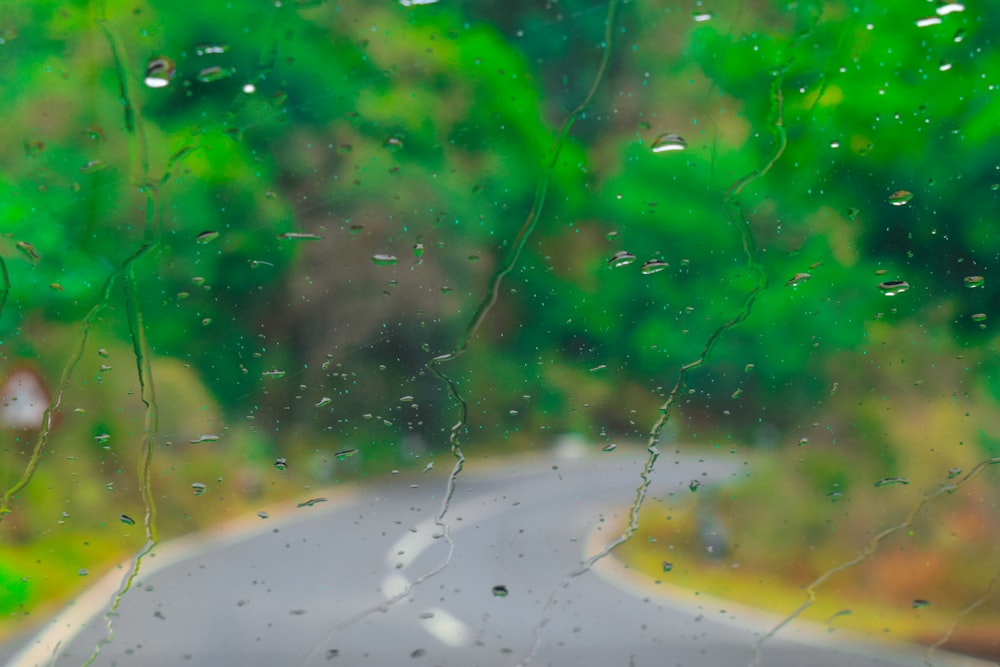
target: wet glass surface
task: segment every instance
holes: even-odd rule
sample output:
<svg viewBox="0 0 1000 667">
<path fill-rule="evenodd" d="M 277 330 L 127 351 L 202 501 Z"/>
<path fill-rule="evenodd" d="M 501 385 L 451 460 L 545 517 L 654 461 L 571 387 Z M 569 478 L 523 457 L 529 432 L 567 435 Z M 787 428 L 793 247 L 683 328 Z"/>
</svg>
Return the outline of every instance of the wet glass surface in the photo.
<svg viewBox="0 0 1000 667">
<path fill-rule="evenodd" d="M 1000 174 L 997 151 L 1000 7 L 989 3 L 756 1 L 692 2 L 340 2 L 60 3 L 8 2 L 0 32 L 6 147 L 0 158 L 0 660 L 15 664 L 618 664 L 749 665 L 987 664 L 1000 658 L 997 383 L 997 337 L 992 335 Z"/>
</svg>

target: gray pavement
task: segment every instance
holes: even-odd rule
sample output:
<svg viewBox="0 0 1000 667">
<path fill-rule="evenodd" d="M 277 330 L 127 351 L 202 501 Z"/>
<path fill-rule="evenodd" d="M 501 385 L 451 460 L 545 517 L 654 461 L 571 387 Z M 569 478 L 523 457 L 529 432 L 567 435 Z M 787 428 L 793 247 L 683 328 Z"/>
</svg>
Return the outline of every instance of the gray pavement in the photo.
<svg viewBox="0 0 1000 667">
<path fill-rule="evenodd" d="M 479 473 L 473 464 L 462 474 L 445 520 L 454 545 L 449 545 L 435 521 L 445 484 L 441 476 L 395 476 L 327 495 L 327 502 L 263 520 L 256 518 L 207 538 L 192 538 L 158 547 L 111 619 L 111 643 L 106 612 L 125 571 L 113 573 L 42 628 L 8 664 L 13 667 L 84 664 L 100 644 L 94 665 L 374 665 L 453 665 L 467 667 L 650 665 L 688 667 L 748 666 L 753 660 L 753 643 L 778 620 L 772 617 L 641 580 L 611 557 L 579 576 L 570 576 L 585 559 L 615 537 L 621 513 L 633 500 L 644 451 L 619 451 L 587 457 L 572 450 L 550 460 L 508 462 Z M 806 624 L 793 624 L 763 645 L 760 666 L 848 667 L 926 664 L 922 650 L 859 641 Z M 733 474 L 735 466 L 718 461 L 660 459 L 651 492 L 655 495 L 684 490 L 693 478 L 708 484 Z M 935 654 L 932 664 L 944 667 L 987 665 L 965 657 Z"/>
</svg>

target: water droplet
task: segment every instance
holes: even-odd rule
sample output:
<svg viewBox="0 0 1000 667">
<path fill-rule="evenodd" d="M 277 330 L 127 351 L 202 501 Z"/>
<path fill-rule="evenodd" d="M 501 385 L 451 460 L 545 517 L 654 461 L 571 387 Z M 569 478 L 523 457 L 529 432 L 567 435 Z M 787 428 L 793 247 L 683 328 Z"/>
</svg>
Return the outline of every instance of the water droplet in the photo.
<svg viewBox="0 0 1000 667">
<path fill-rule="evenodd" d="M 280 457 L 275 460 L 273 465 L 277 470 L 283 471 L 287 469 L 287 461 L 285 457 Z"/>
<path fill-rule="evenodd" d="M 962 468 L 958 467 L 953 467 L 948 470 L 948 479 L 952 479 L 956 477 L 962 473 Z"/>
<path fill-rule="evenodd" d="M 86 568 L 82 568 L 78 570 L 77 574 L 80 576 L 86 576 L 90 573 L 89 572 Z"/>
<path fill-rule="evenodd" d="M 105 444 L 110 441 L 110 435 L 105 433 L 106 434 L 100 434 L 95 436 L 94 440 L 99 444 Z"/>
<path fill-rule="evenodd" d="M 646 261 L 642 266 L 640 271 L 644 274 L 653 274 L 664 270 L 670 266 L 666 261 L 653 259 Z"/>
<path fill-rule="evenodd" d="M 166 87 L 170 83 L 174 76 L 176 71 L 176 65 L 173 60 L 165 56 L 157 56 L 152 58 L 148 61 L 146 66 L 144 84 L 151 88 L 161 88 Z"/>
<path fill-rule="evenodd" d="M 944 16 L 953 13 L 965 11 L 965 6 L 958 2 L 941 2 L 935 10 L 939 16 Z"/>
<path fill-rule="evenodd" d="M 18 241 L 16 244 L 17 249 L 26 257 L 31 261 L 36 262 L 40 260 L 40 257 L 32 244 L 24 241 Z"/>
<path fill-rule="evenodd" d="M 800 284 L 812 278 L 811 274 L 803 272 L 797 273 L 791 278 L 786 282 L 786 286 L 795 286 Z"/>
<path fill-rule="evenodd" d="M 987 313 L 976 313 L 971 315 L 971 319 L 976 322 L 984 322 L 987 318 Z"/>
<path fill-rule="evenodd" d="M 506 598 L 509 594 L 508 588 L 504 585 L 497 585 L 492 587 L 492 594 L 496 597 L 501 598 Z"/>
<path fill-rule="evenodd" d="M 619 251 L 608 260 L 607 264 L 614 268 L 625 266 L 631 264 L 636 261 L 636 256 L 629 252 L 625 251 Z"/>
<path fill-rule="evenodd" d="M 218 42 L 211 42 L 209 43 L 204 43 L 196 45 L 195 50 L 196 55 L 201 56 L 227 53 L 229 49 L 229 44 Z"/>
<path fill-rule="evenodd" d="M 107 169 L 109 165 L 103 161 L 98 159 L 95 159 L 88 162 L 87 164 L 80 168 L 80 172 L 84 174 L 90 174 Z"/>
<path fill-rule="evenodd" d="M 261 375 L 269 379 L 278 379 L 283 378 L 286 374 L 286 372 L 281 370 L 275 369 L 270 370 L 262 372 Z"/>
<path fill-rule="evenodd" d="M 257 513 L 257 516 L 262 519 L 268 519 L 269 517 L 269 513 L 265 511 L 261 511 Z"/>
<path fill-rule="evenodd" d="M 123 524 L 130 525 L 135 525 L 135 520 L 127 515 L 123 513 L 124 514 L 120 514 L 119 519 Z"/>
<path fill-rule="evenodd" d="M 916 609 L 921 608 L 927 607 L 931 604 L 928 600 L 922 599 L 914 599 L 912 602 L 912 608 Z"/>
<path fill-rule="evenodd" d="M 651 145 L 651 150 L 655 153 L 683 151 L 687 145 L 686 140 L 677 134 L 671 133 L 666 133 L 658 136 Z"/>
<path fill-rule="evenodd" d="M 914 195 L 910 192 L 905 190 L 898 190 L 889 196 L 888 201 L 895 206 L 903 206 L 912 200 Z"/>
<path fill-rule="evenodd" d="M 910 285 L 906 281 L 900 280 L 890 280 L 879 283 L 877 287 L 887 296 L 894 296 L 902 293 L 910 289 Z"/>
<path fill-rule="evenodd" d="M 926 27 L 941 24 L 943 20 L 939 17 L 936 16 L 919 19 L 914 23 L 918 27 Z"/>
<path fill-rule="evenodd" d="M 967 32 L 963 29 L 958 29 L 953 38 L 956 43 L 962 42 L 965 38 Z"/>
<path fill-rule="evenodd" d="M 200 82 L 209 83 L 228 78 L 233 74 L 233 70 L 229 68 L 225 68 L 220 66 L 212 66 L 203 69 L 198 73 L 197 78 Z"/>
<path fill-rule="evenodd" d="M 964 277 L 964 282 L 967 288 L 976 288 L 980 287 L 984 284 L 985 280 L 984 276 L 976 275 L 971 276 Z"/>
<path fill-rule="evenodd" d="M 388 254 L 377 254 L 372 256 L 372 261 L 375 265 L 382 266 L 389 266 L 397 264 L 398 258 L 395 256 Z"/>
<path fill-rule="evenodd" d="M 214 442 L 218 440 L 220 436 L 213 434 L 203 434 L 197 438 L 190 440 L 190 443 L 197 444 L 207 442 Z"/>
<path fill-rule="evenodd" d="M 318 234 L 301 232 L 287 232 L 278 235 L 277 238 L 281 240 L 306 240 L 311 241 L 322 240 L 324 237 Z"/>
<path fill-rule="evenodd" d="M 691 480 L 688 486 L 689 490 L 693 492 L 697 491 L 701 484 L 698 480 Z"/>
<path fill-rule="evenodd" d="M 938 65 L 939 71 L 947 71 L 951 69 L 953 65 L 949 61 L 943 60 Z"/>
<path fill-rule="evenodd" d="M 326 658 L 328 660 L 330 660 L 340 655 L 340 651 L 337 649 L 331 649 L 327 651 Z"/>
<path fill-rule="evenodd" d="M 672 563 L 663 560 L 662 565 L 662 571 L 665 572 L 671 572 L 673 568 L 674 567 Z"/>
<path fill-rule="evenodd" d="M 208 488 L 205 484 L 198 482 L 190 484 L 193 490 L 195 496 L 199 496 L 204 494 L 208 489 Z"/>
<path fill-rule="evenodd" d="M 322 497 L 318 497 L 297 504 L 297 508 L 311 507 L 315 505 L 320 503 L 327 502 L 327 499 Z"/>
<path fill-rule="evenodd" d="M 419 242 L 414 245 L 412 250 L 414 257 L 420 258 L 424 253 L 424 243 Z"/>
<path fill-rule="evenodd" d="M 808 438 L 804 437 L 800 437 L 798 441 L 798 446 L 803 446 L 808 444 Z"/>
<path fill-rule="evenodd" d="M 394 151 L 399 150 L 403 148 L 403 144 L 402 140 L 396 137 L 391 137 L 385 140 L 384 145 L 387 148 Z"/>
<path fill-rule="evenodd" d="M 696 22 L 704 22 L 712 20 L 715 16 L 715 13 L 710 11 L 705 11 L 701 12 L 693 12 L 693 20 Z"/>
<path fill-rule="evenodd" d="M 881 479 L 874 484 L 875 487 L 881 487 L 895 485 L 907 485 L 910 483 L 908 478 L 902 477 L 893 477 L 891 478 L 885 478 Z"/>
<path fill-rule="evenodd" d="M 731 398 L 736 399 L 738 399 L 743 393 L 743 389 L 741 388 L 736 389 L 731 395 Z"/>
<path fill-rule="evenodd" d="M 608 443 L 604 447 L 603 446 L 601 451 L 604 452 L 611 452 L 615 450 L 617 446 L 615 443 Z"/>
<path fill-rule="evenodd" d="M 354 448 L 338 451 L 335 455 L 336 458 L 341 461 L 358 453 L 358 449 Z"/>
<path fill-rule="evenodd" d="M 196 242 L 200 244 L 208 244 L 220 237 L 220 233 L 216 231 L 204 231 L 196 236 Z"/>
<path fill-rule="evenodd" d="M 316 405 L 315 403 L 315 407 L 323 407 L 332 403 L 332 399 L 329 397 L 323 397 Z"/>
</svg>

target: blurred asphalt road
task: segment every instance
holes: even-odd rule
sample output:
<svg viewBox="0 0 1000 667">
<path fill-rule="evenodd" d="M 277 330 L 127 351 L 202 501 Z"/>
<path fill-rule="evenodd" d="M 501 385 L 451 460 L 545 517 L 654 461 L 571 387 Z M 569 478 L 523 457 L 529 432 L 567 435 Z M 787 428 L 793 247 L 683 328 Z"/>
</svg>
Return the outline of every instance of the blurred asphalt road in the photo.
<svg viewBox="0 0 1000 667">
<path fill-rule="evenodd" d="M 754 641 L 778 619 L 633 576 L 613 558 L 605 558 L 592 571 L 569 577 L 582 561 L 616 536 L 623 510 L 633 501 L 645 451 L 622 449 L 589 457 L 569 447 L 550 460 L 502 461 L 486 472 L 470 464 L 460 476 L 446 519 L 455 546 L 450 564 L 389 605 L 385 602 L 446 560 L 449 548 L 434 522 L 445 486 L 441 475 L 396 476 L 325 495 L 327 501 L 263 520 L 256 518 L 213 535 L 158 546 L 112 619 L 113 641 L 102 646 L 93 665 L 213 665 L 326 665 L 511 667 L 515 665 L 705 667 L 750 665 Z M 108 633 L 108 601 L 123 579 L 124 570 L 109 575 L 19 648 L 6 647 L 10 666 L 82 665 Z M 923 650 L 854 641 L 847 634 L 796 623 L 763 644 L 761 667 L 849 667 L 925 665 Z M 686 489 L 692 479 L 708 485 L 735 473 L 733 463 L 661 456 L 650 491 L 655 496 Z M 938 667 L 970 667 L 988 663 L 942 653 L 931 656 Z"/>
</svg>

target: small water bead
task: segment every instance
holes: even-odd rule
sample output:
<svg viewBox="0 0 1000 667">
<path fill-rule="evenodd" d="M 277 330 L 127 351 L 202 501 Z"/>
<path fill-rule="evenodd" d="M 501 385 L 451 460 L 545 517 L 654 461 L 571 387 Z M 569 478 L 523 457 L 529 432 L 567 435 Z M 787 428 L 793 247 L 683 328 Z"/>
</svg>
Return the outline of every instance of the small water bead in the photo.
<svg viewBox="0 0 1000 667">
<path fill-rule="evenodd" d="M 201 56 L 227 53 L 226 52 L 230 49 L 227 43 L 221 43 L 212 42 L 210 43 L 204 43 L 196 45 L 195 50 L 196 55 Z"/>
<path fill-rule="evenodd" d="M 301 232 L 287 232 L 278 235 L 277 238 L 283 240 L 307 240 L 311 241 L 322 240 L 324 237 L 318 234 Z"/>
<path fill-rule="evenodd" d="M 786 286 L 795 286 L 800 284 L 812 278 L 811 274 L 803 272 L 799 272 L 786 282 Z"/>
<path fill-rule="evenodd" d="M 670 266 L 666 261 L 655 260 L 649 260 L 644 263 L 641 268 L 641 272 L 644 274 L 650 274 L 657 273 L 664 270 Z"/>
<path fill-rule="evenodd" d="M 636 261 L 636 256 L 628 251 L 619 251 L 610 258 L 607 263 L 610 267 L 617 268 L 631 264 Z"/>
<path fill-rule="evenodd" d="M 905 190 L 898 190 L 889 196 L 888 201 L 895 206 L 903 206 L 910 202 L 913 198 L 913 193 Z"/>
<path fill-rule="evenodd" d="M 497 585 L 492 588 L 492 594 L 496 597 L 501 598 L 506 598 L 509 594 L 508 588 L 504 585 Z"/>
<path fill-rule="evenodd" d="M 154 88 L 162 88 L 167 86 L 172 80 L 176 72 L 176 65 L 173 60 L 165 56 L 157 56 L 152 58 L 148 61 L 146 66 L 144 82 L 147 87 Z"/>
<path fill-rule="evenodd" d="M 398 260 L 396 256 L 388 254 L 377 254 L 370 257 L 373 263 L 378 266 L 391 266 L 397 264 Z"/>
<path fill-rule="evenodd" d="M 215 231 L 204 231 L 195 237 L 197 243 L 202 244 L 207 244 L 219 238 L 221 232 Z"/>
<path fill-rule="evenodd" d="M 82 167 L 80 169 L 80 173 L 89 174 L 107 169 L 110 165 L 99 159 L 95 159 L 88 162 Z"/>
<path fill-rule="evenodd" d="M 972 276 L 968 276 L 964 278 L 964 282 L 966 287 L 972 289 L 977 288 L 983 286 L 985 282 L 985 278 L 980 275 L 974 275 Z"/>
<path fill-rule="evenodd" d="M 887 296 L 894 296 L 902 293 L 910 289 L 910 285 L 906 281 L 900 280 L 891 280 L 878 283 L 878 289 L 882 291 Z"/>
<path fill-rule="evenodd" d="M 971 315 L 971 319 L 976 322 L 984 322 L 987 318 L 986 313 L 976 313 Z"/>
<path fill-rule="evenodd" d="M 875 487 L 880 487 L 896 485 L 908 485 L 910 482 L 908 478 L 902 477 L 894 477 L 892 478 L 885 478 L 881 479 L 874 484 Z"/>
<path fill-rule="evenodd" d="M 273 464 L 275 468 L 279 470 L 279 471 L 283 471 L 287 469 L 287 459 L 284 457 L 278 457 Z"/>
<path fill-rule="evenodd" d="M 203 483 L 197 482 L 191 484 L 191 488 L 192 488 L 195 495 L 198 496 L 203 495 L 209 488 Z"/>
<path fill-rule="evenodd" d="M 211 67 L 203 68 L 198 74 L 196 78 L 201 82 L 205 83 L 209 83 L 229 78 L 233 73 L 232 69 L 219 66 L 213 66 Z"/>
<path fill-rule="evenodd" d="M 685 139 L 679 135 L 674 133 L 665 133 L 657 137 L 653 142 L 650 149 L 655 153 L 672 152 L 682 151 L 687 148 L 687 143 Z"/>
</svg>

